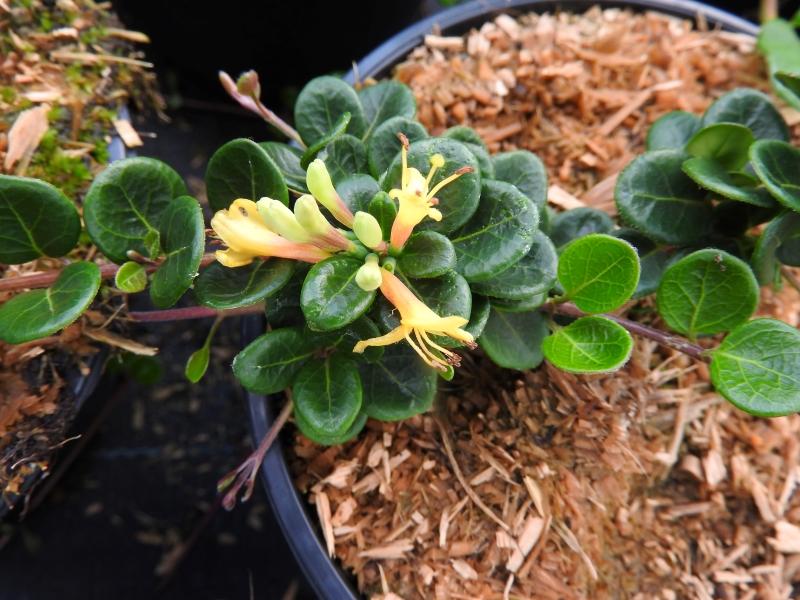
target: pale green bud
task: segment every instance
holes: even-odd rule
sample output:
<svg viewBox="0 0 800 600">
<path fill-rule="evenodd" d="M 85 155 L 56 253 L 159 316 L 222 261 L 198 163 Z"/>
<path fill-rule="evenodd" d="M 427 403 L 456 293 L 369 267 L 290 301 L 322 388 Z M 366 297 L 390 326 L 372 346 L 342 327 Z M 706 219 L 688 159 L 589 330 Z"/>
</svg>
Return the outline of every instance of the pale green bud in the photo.
<svg viewBox="0 0 800 600">
<path fill-rule="evenodd" d="M 289 208 L 279 201 L 265 197 L 256 202 L 260 216 L 269 229 L 290 241 L 300 243 L 304 243 L 309 241 L 310 237 L 308 233 L 298 222 L 294 214 Z"/>
<path fill-rule="evenodd" d="M 361 266 L 356 273 L 355 279 L 360 288 L 366 291 L 372 291 L 380 287 L 382 280 L 382 275 L 377 255 L 371 254 L 366 257 L 365 264 Z"/>
<path fill-rule="evenodd" d="M 352 229 L 360 241 L 369 248 L 376 249 L 383 243 L 383 234 L 380 224 L 374 216 L 366 212 L 358 211 L 354 217 Z"/>
<path fill-rule="evenodd" d="M 313 196 L 306 194 L 296 200 L 294 208 L 294 215 L 298 223 L 309 233 L 313 235 L 328 235 L 333 228 L 327 220 L 320 210 L 317 202 Z"/>
<path fill-rule="evenodd" d="M 337 193 L 335 189 L 328 171 L 323 161 L 319 159 L 315 159 L 308 167 L 306 177 L 307 186 L 312 195 L 324 206 L 326 207 L 337 220 L 348 227 L 352 226 L 353 218 L 353 214 Z"/>
</svg>

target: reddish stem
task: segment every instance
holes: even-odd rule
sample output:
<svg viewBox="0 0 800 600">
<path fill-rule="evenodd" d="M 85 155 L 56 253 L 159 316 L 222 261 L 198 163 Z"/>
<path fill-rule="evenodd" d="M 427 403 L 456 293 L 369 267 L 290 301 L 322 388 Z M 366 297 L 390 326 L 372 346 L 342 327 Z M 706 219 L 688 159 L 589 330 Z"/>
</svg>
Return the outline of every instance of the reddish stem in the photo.
<svg viewBox="0 0 800 600">
<path fill-rule="evenodd" d="M 132 320 L 138 322 L 165 322 L 207 318 L 223 316 L 224 317 L 263 313 L 264 309 L 263 303 L 233 309 L 219 310 L 202 306 L 196 306 L 162 310 L 142 311 L 132 311 L 128 313 L 128 317 Z"/>
</svg>

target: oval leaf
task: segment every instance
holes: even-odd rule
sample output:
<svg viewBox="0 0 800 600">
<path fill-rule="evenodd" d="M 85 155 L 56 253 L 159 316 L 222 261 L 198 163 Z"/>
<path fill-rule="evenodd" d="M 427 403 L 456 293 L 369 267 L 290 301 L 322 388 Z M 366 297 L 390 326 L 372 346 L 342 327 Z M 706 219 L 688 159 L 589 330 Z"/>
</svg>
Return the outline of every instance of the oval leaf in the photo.
<svg viewBox="0 0 800 600">
<path fill-rule="evenodd" d="M 200 348 L 191 354 L 185 366 L 184 372 L 185 376 L 190 382 L 195 383 L 199 382 L 206 373 L 210 359 L 210 348 L 205 345 Z"/>
<path fill-rule="evenodd" d="M 225 267 L 218 263 L 213 263 L 200 274 L 195 283 L 194 292 L 200 304 L 217 309 L 230 309 L 253 305 L 271 296 L 283 288 L 291 278 L 294 268 L 294 262 L 286 259 L 272 258 L 266 260 L 256 260 L 249 265 L 236 268 Z"/>
<path fill-rule="evenodd" d="M 0 239 L 0 262 L 7 264 L 20 264 L 42 256 L 61 257 L 74 248 L 78 241 L 81 229 L 80 217 L 73 203 L 58 189 L 46 182 L 29 178 L 0 175 L 0 228 L 2 232 Z"/>
<path fill-rule="evenodd" d="M 309 165 L 323 149 L 340 137 L 345 134 L 351 119 L 351 113 L 345 111 L 333 125 L 331 129 L 321 138 L 315 143 L 310 145 L 303 153 L 300 160 L 301 169 L 307 169 Z"/>
<path fill-rule="evenodd" d="M 589 207 L 579 207 L 558 214 L 553 219 L 550 225 L 549 236 L 555 246 L 560 248 L 575 239 L 594 233 L 609 233 L 616 227 L 613 219 L 604 211 Z"/>
<path fill-rule="evenodd" d="M 542 216 L 547 202 L 547 173 L 541 160 L 531 152 L 520 150 L 496 154 L 492 158 L 495 170 L 495 178 L 513 185 L 533 202 Z"/>
<path fill-rule="evenodd" d="M 336 139 L 326 146 L 324 161 L 333 182 L 337 184 L 342 180 L 354 174 L 366 173 L 367 169 L 366 149 L 362 141 L 346 133 Z"/>
<path fill-rule="evenodd" d="M 411 143 L 427 138 L 428 134 L 424 127 L 416 121 L 403 117 L 394 117 L 389 119 L 376 128 L 368 141 L 367 150 L 367 155 L 370 172 L 376 177 L 380 177 L 388 168 L 401 151 L 401 144 L 397 133 L 403 133 Z"/>
<path fill-rule="evenodd" d="M 330 446 L 339 445 L 349 441 L 357 437 L 359 433 L 363 430 L 368 418 L 365 412 L 359 413 L 355 420 L 345 433 L 337 436 L 330 436 L 312 428 L 310 423 L 306 422 L 303 416 L 298 411 L 294 411 L 293 417 L 296 425 L 302 434 L 313 442 L 321 445 Z"/>
<path fill-rule="evenodd" d="M 180 176 L 170 167 L 158 160 L 142 157 L 134 157 L 114 162 L 98 175 L 88 190 L 84 203 L 83 213 L 88 233 L 92 240 L 107 257 L 119 264 L 126 262 L 128 249 L 150 257 L 150 250 L 145 242 L 147 237 L 157 235 L 159 221 L 163 212 L 173 199 L 186 194 L 186 188 Z"/>
<path fill-rule="evenodd" d="M 710 374 L 714 386 L 726 399 L 745 412 L 762 417 L 773 417 L 797 413 L 800 409 L 800 331 L 781 321 L 763 318 L 748 322 L 733 330 L 711 354 Z"/>
<path fill-rule="evenodd" d="M 500 367 L 521 370 L 532 369 L 538 366 L 543 361 L 542 342 L 548 334 L 546 319 L 537 311 L 523 312 L 507 312 L 492 307 L 487 323 L 478 341 L 479 346 L 483 349 L 492 361 Z"/>
<path fill-rule="evenodd" d="M 646 147 L 647 151 L 664 150 L 682 150 L 686 144 L 701 127 L 701 119 L 695 115 L 684 111 L 673 111 L 658 118 L 651 126 L 646 137 Z"/>
<path fill-rule="evenodd" d="M 0 340 L 10 344 L 18 344 L 49 336 L 71 324 L 87 309 L 98 292 L 101 281 L 100 267 L 91 262 L 76 262 L 64 268 L 50 288 L 33 290 L 19 294 L 0 306 Z"/>
<path fill-rule="evenodd" d="M 755 141 L 753 134 L 746 126 L 734 123 L 717 123 L 706 126 L 697 132 L 687 143 L 685 150 L 692 156 L 712 160 L 728 171 L 734 171 L 740 169 L 747 163 L 749 146 Z"/>
<path fill-rule="evenodd" d="M 478 162 L 482 178 L 495 178 L 495 172 L 494 165 L 490 156 L 486 145 L 478 133 L 470 127 L 458 125 L 450 128 L 443 133 L 442 136 L 462 142 L 471 152 Z"/>
<path fill-rule="evenodd" d="M 336 190 L 339 195 L 352 212 L 363 211 L 368 211 L 372 200 L 380 191 L 379 185 L 371 176 L 364 174 L 355 174 L 344 178 L 337 183 Z"/>
<path fill-rule="evenodd" d="M 391 229 L 398 212 L 397 203 L 389 197 L 386 192 L 381 191 L 374 196 L 369 204 L 368 211 L 380 224 L 384 240 L 390 240 Z"/>
<path fill-rule="evenodd" d="M 425 278 L 438 277 L 455 268 L 456 262 L 456 256 L 454 248 L 449 239 L 438 233 L 431 231 L 423 231 L 412 235 L 403 249 L 398 261 L 398 266 L 405 275 L 412 278 Z"/>
<path fill-rule="evenodd" d="M 297 374 L 293 387 L 294 410 L 311 430 L 327 437 L 339 436 L 346 433 L 359 415 L 362 403 L 362 393 L 360 377 L 355 363 L 338 353 L 334 353 L 321 360 L 313 360 L 306 363 Z"/>
<path fill-rule="evenodd" d="M 558 268 L 558 279 L 564 290 L 564 295 L 571 300 L 583 311 L 589 313 L 598 313 L 612 311 L 621 306 L 631 297 L 637 286 L 640 273 L 640 267 L 636 250 L 626 241 L 603 234 L 593 234 L 574 241 L 567 245 L 560 256 Z"/>
<path fill-rule="evenodd" d="M 796 211 L 800 211 L 800 150 L 784 142 L 770 140 L 757 142 L 751 147 L 750 156 L 753 167 L 757 175 L 775 199 L 785 206 Z"/>
<path fill-rule="evenodd" d="M 491 278 L 521 259 L 530 249 L 533 242 L 533 235 L 538 224 L 538 213 L 533 203 L 516 188 L 505 182 L 487 180 L 483 182 L 479 206 L 472 218 L 452 239 L 457 259 L 457 270 L 469 281 L 483 281 Z"/>
<path fill-rule="evenodd" d="M 697 251 L 677 261 L 665 271 L 657 293 L 657 303 L 659 312 L 669 327 L 694 339 L 697 335 L 708 335 L 730 330 L 748 319 L 756 309 L 759 296 L 758 285 L 752 272 L 746 263 L 723 251 L 709 248 Z"/>
<path fill-rule="evenodd" d="M 475 339 L 479 338 L 484 330 L 489 318 L 491 312 L 492 306 L 489 298 L 472 293 L 472 303 L 469 322 L 464 327 Z"/>
<path fill-rule="evenodd" d="M 381 82 L 359 90 L 358 97 L 363 108 L 366 124 L 366 129 L 363 135 L 363 139 L 368 140 L 373 133 L 380 125 L 392 118 L 402 118 L 413 119 L 416 114 L 416 102 L 414 96 L 409 87 L 399 82 L 390 80 Z"/>
<path fill-rule="evenodd" d="M 756 139 L 773 139 L 789 141 L 789 131 L 785 121 L 766 95 L 756 90 L 747 88 L 740 88 L 724 94 L 707 109 L 702 120 L 703 127 L 715 123 L 737 123 L 745 126 L 752 132 Z"/>
<path fill-rule="evenodd" d="M 345 256 L 334 256 L 316 264 L 311 268 L 303 284 L 301 295 L 301 307 L 310 328 L 319 331 L 327 331 L 340 328 L 352 322 L 362 315 L 370 306 L 375 296 L 375 291 L 368 292 L 359 287 L 355 280 L 356 273 L 363 263 L 351 257 Z"/>
<path fill-rule="evenodd" d="M 629 333 L 621 326 L 608 318 L 599 316 L 581 317 L 569 325 L 558 330 L 543 340 L 542 347 L 545 358 L 558 369 L 574 373 L 602 373 L 617 370 L 627 362 L 632 352 L 633 341 Z"/>
<path fill-rule="evenodd" d="M 138 293 L 146 288 L 148 279 L 146 270 L 143 265 L 132 261 L 128 261 L 120 266 L 115 275 L 115 287 L 124 292 L 129 293 Z"/>
<path fill-rule="evenodd" d="M 258 144 L 265 151 L 275 164 L 281 173 L 286 184 L 289 189 L 300 194 L 308 193 L 306 182 L 306 171 L 302 168 L 300 163 L 302 152 L 298 149 L 283 143 L 275 142 L 262 142 Z"/>
<path fill-rule="evenodd" d="M 257 201 L 263 197 L 268 197 L 288 204 L 288 189 L 280 169 L 263 148 L 251 140 L 242 138 L 230 141 L 219 148 L 210 158 L 205 174 L 208 202 L 213 212 L 228 208 L 234 200 L 241 198 Z"/>
<path fill-rule="evenodd" d="M 365 117 L 361 103 L 354 89 L 341 79 L 331 76 L 323 76 L 310 80 L 297 97 L 294 109 L 294 119 L 297 129 L 305 143 L 310 146 L 314 144 L 324 137 L 332 130 L 343 113 L 348 112 L 352 115 L 346 132 L 358 137 L 362 137 L 366 129 Z"/>
<path fill-rule="evenodd" d="M 765 189 L 740 185 L 734 176 L 727 171 L 719 162 L 706 158 L 693 158 L 684 162 L 682 168 L 685 173 L 699 185 L 725 198 L 757 206 L 769 208 L 776 205 L 774 201 Z"/>
</svg>

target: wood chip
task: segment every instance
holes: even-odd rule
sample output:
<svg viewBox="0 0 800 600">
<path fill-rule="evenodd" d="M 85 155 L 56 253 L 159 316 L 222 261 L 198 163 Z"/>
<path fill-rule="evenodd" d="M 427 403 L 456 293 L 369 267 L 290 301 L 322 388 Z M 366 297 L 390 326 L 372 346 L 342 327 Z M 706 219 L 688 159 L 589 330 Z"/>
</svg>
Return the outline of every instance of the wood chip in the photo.
<svg viewBox="0 0 800 600">
<path fill-rule="evenodd" d="M 526 520 L 522 532 L 517 540 L 517 546 L 509 559 L 506 563 L 506 569 L 511 572 L 514 573 L 521 567 L 525 559 L 531 551 L 540 537 L 544 527 L 545 520 L 539 517 L 529 516 Z"/>
<path fill-rule="evenodd" d="M 557 185 L 553 184 L 548 189 L 547 199 L 549 203 L 564 210 L 570 210 L 586 206 L 583 202 Z"/>
<path fill-rule="evenodd" d="M 129 120 L 125 119 L 118 119 L 113 121 L 113 125 L 127 147 L 132 148 L 138 147 L 144 145 L 139 135 L 135 130 Z"/>
<path fill-rule="evenodd" d="M 374 547 L 368 550 L 363 551 L 358 554 L 360 557 L 377 560 L 400 559 L 405 557 L 407 553 L 413 550 L 414 546 L 413 541 L 406 539 L 398 540 L 386 545 Z"/>
<path fill-rule="evenodd" d="M 325 492 L 318 492 L 315 496 L 318 516 L 322 526 L 323 534 L 326 544 L 328 555 L 333 558 L 335 551 L 335 541 L 332 523 L 331 511 L 329 498 Z"/>
<path fill-rule="evenodd" d="M 28 109 L 20 113 L 15 120 L 8 134 L 8 146 L 4 162 L 5 171 L 10 173 L 15 165 L 19 163 L 18 172 L 24 172 L 30 159 L 48 128 L 48 120 L 47 116 L 50 109 L 50 105 L 44 105 Z"/>
<path fill-rule="evenodd" d="M 784 553 L 800 553 L 800 527 L 791 523 L 782 520 L 775 523 L 775 538 L 770 538 L 768 541 L 776 551 Z"/>
</svg>

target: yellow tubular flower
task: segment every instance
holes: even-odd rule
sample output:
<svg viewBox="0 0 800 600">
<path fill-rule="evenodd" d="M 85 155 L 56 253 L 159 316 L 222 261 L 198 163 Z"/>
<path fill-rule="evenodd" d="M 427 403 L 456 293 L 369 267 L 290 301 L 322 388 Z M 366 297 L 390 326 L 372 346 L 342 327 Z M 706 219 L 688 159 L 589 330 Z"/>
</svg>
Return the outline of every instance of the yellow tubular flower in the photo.
<svg viewBox="0 0 800 600">
<path fill-rule="evenodd" d="M 401 188 L 394 188 L 389 193 L 390 197 L 399 201 L 398 213 L 393 223 L 390 239 L 391 247 L 397 250 L 402 248 L 410 236 L 415 226 L 421 222 L 426 216 L 436 221 L 440 221 L 442 217 L 441 211 L 433 207 L 439 203 L 435 196 L 441 189 L 462 175 L 473 170 L 469 167 L 464 167 L 438 183 L 433 188 L 429 189 L 430 184 L 436 171 L 445 165 L 445 158 L 440 154 L 435 154 L 430 157 L 431 168 L 426 178 L 416 168 L 408 167 L 407 158 L 409 141 L 401 132 L 398 136 L 402 142 L 401 159 L 402 163 L 401 180 Z"/>
<path fill-rule="evenodd" d="M 428 365 L 439 370 L 446 370 L 448 365 L 458 366 L 460 362 L 459 355 L 432 341 L 428 334 L 445 335 L 462 342 L 471 347 L 475 347 L 473 335 L 461 328 L 468 320 L 459 316 L 440 317 L 419 299 L 394 274 L 382 268 L 382 282 L 380 286 L 381 292 L 400 312 L 400 325 L 389 333 L 379 337 L 359 341 L 354 348 L 354 352 L 361 353 L 368 347 L 389 345 L 405 339 L 415 351 Z"/>
<path fill-rule="evenodd" d="M 273 256 L 314 263 L 329 257 L 331 254 L 311 244 L 292 242 L 271 231 L 260 217 L 256 203 L 245 199 L 236 199 L 229 208 L 218 211 L 211 220 L 211 226 L 219 238 L 228 246 L 227 250 L 216 251 L 216 259 L 226 267 L 237 267 L 249 264 L 256 257 L 264 258 Z"/>
</svg>

